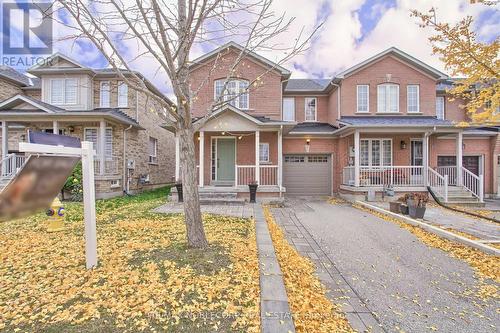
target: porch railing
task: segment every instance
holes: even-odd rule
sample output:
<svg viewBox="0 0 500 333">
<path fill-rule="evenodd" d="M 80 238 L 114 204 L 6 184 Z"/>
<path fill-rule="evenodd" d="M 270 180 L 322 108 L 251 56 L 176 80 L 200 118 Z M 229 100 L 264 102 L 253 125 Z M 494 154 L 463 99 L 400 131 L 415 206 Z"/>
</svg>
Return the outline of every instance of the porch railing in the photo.
<svg viewBox="0 0 500 333">
<path fill-rule="evenodd" d="M 467 169 L 463 167 L 461 168 L 462 176 L 462 182 L 463 187 L 471 193 L 482 202 L 483 202 L 483 175 L 478 176 L 473 173 Z"/>
<path fill-rule="evenodd" d="M 437 171 L 431 168 L 428 168 L 428 183 L 431 188 L 440 196 L 444 199 L 445 202 L 449 201 L 448 200 L 448 193 L 449 177 L 447 174 L 443 175 L 441 174 Z"/>
<path fill-rule="evenodd" d="M 10 154 L 0 161 L 0 169 L 1 171 L 0 175 L 0 179 L 5 179 L 12 178 L 17 172 L 24 164 L 27 158 L 27 156 L 22 155 Z"/>
<path fill-rule="evenodd" d="M 457 185 L 457 167 L 455 166 L 439 166 L 434 169 L 442 176 L 443 176 L 447 175 L 449 180 L 449 185 Z"/>
<path fill-rule="evenodd" d="M 411 187 L 424 186 L 425 182 L 423 174 L 424 170 L 423 166 L 391 166 L 369 167 L 361 166 L 359 173 L 359 181 L 361 187 L 370 186 L 385 186 L 389 185 L 403 187 Z M 350 166 L 351 167 L 345 167 L 343 171 L 343 181 L 344 185 L 354 185 L 355 179 L 355 174 L 354 167 Z"/>
<path fill-rule="evenodd" d="M 102 174 L 100 169 L 101 165 L 101 160 L 99 159 L 95 159 L 94 162 L 94 173 L 97 175 L 115 175 L 119 174 L 119 160 L 117 156 L 109 157 L 108 155 L 104 161 L 104 171 Z"/>
<path fill-rule="evenodd" d="M 256 180 L 256 165 L 235 165 L 235 184 L 238 186 L 247 185 L 252 182 Z M 259 165 L 259 185 L 264 186 L 278 186 L 278 165 Z"/>
</svg>

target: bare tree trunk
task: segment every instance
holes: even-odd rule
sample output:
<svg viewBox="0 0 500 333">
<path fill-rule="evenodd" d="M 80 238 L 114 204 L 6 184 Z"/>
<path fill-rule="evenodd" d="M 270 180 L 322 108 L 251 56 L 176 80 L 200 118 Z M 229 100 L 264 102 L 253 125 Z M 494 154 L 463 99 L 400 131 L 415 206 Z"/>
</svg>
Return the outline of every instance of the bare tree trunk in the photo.
<svg viewBox="0 0 500 333">
<path fill-rule="evenodd" d="M 189 247 L 203 248 L 208 246 L 208 242 L 204 231 L 201 214 L 196 171 L 197 173 L 195 153 L 194 134 L 192 126 L 189 125 L 184 128 L 179 129 L 180 160 L 181 178 L 183 186 L 185 223 L 187 231 L 187 239 Z"/>
</svg>

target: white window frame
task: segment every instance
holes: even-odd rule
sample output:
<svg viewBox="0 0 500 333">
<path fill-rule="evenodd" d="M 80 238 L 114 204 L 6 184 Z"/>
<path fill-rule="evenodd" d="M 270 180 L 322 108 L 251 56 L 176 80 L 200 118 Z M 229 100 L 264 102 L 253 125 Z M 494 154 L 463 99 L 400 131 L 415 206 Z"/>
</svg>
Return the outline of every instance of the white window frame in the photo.
<svg viewBox="0 0 500 333">
<path fill-rule="evenodd" d="M 117 107 L 121 107 L 124 108 L 128 107 L 128 86 L 125 82 L 121 81 L 118 82 L 117 91 Z M 120 90 L 124 88 L 124 91 L 122 91 Z M 124 96 L 123 95 L 124 92 Z M 123 100 L 124 98 L 124 102 Z"/>
<path fill-rule="evenodd" d="M 360 84 L 356 86 L 356 97 L 357 105 L 356 112 L 359 113 L 369 113 L 370 111 L 370 106 L 369 108 L 370 103 L 369 98 L 370 93 L 369 84 Z M 367 106 L 366 111 L 360 111 L 360 87 L 366 87 L 367 89 Z"/>
<path fill-rule="evenodd" d="M 118 179 L 114 179 L 110 181 L 110 188 L 119 188 L 120 186 L 120 180 Z"/>
<path fill-rule="evenodd" d="M 295 98 L 293 97 L 283 97 L 282 104 L 282 120 L 285 121 L 295 121 Z M 291 100 L 293 105 L 292 115 L 292 119 L 285 119 L 285 100 Z"/>
<path fill-rule="evenodd" d="M 114 153 L 113 146 L 113 128 L 111 127 L 106 127 L 106 133 L 109 129 L 111 132 L 110 152 L 110 155 L 104 155 L 107 160 L 112 160 L 113 158 L 113 151 Z M 95 129 L 97 132 L 97 138 L 96 145 L 99 143 L 100 133 L 100 128 L 98 127 L 84 127 L 83 134 L 83 139 L 86 140 L 86 133 L 87 129 Z M 100 149 L 96 146 L 96 147 L 93 147 L 95 151 L 99 154 Z M 106 154 L 106 148 L 105 150 L 105 154 Z M 105 136 L 105 140 L 106 142 L 106 138 Z"/>
<path fill-rule="evenodd" d="M 383 83 L 385 84 L 379 84 L 377 87 L 377 113 L 399 113 L 400 111 L 400 96 L 399 85 L 395 84 L 387 83 Z M 397 110 L 393 112 L 390 108 L 390 103 L 387 103 L 388 99 L 390 102 L 390 87 L 396 87 L 397 99 L 397 103 L 396 101 Z M 380 93 L 380 88 L 384 88 L 385 90 L 385 109 L 382 109 L 380 101 L 381 100 Z"/>
<path fill-rule="evenodd" d="M 50 104 L 57 105 L 74 105 L 78 104 L 79 95 L 78 86 L 78 79 L 76 78 L 52 78 L 54 79 L 50 79 Z M 70 81 L 74 81 L 76 86 L 75 99 L 74 101 L 70 102 L 67 99 L 66 91 L 68 82 L 72 82 Z M 56 101 L 53 100 L 53 83 L 55 82 L 58 81 L 62 83 L 61 88 L 61 100 L 60 102 Z"/>
<path fill-rule="evenodd" d="M 304 122 L 317 122 L 317 111 L 318 107 L 317 102 L 317 97 L 305 97 L 304 100 Z M 307 118 L 307 114 L 308 100 L 315 100 L 314 116 L 314 120 L 308 120 Z"/>
<path fill-rule="evenodd" d="M 99 103 L 100 107 L 105 108 L 109 108 L 111 105 L 111 88 L 110 81 L 100 81 L 100 99 Z M 103 92 L 104 94 L 103 85 L 105 84 L 109 85 L 108 86 L 107 94 L 108 93 L 107 99 L 107 103 L 104 103 Z"/>
<path fill-rule="evenodd" d="M 259 163 L 269 163 L 270 161 L 270 148 L 269 143 L 264 142 L 260 142 L 262 143 L 259 143 Z M 267 151 L 266 159 L 264 160 L 260 158 L 263 156 L 261 156 L 263 149 L 262 151 L 262 146 L 266 146 L 267 147 L 266 153 Z"/>
<path fill-rule="evenodd" d="M 246 110 L 250 109 L 250 102 L 249 85 L 249 81 L 244 79 L 229 79 L 225 90 L 224 101 L 231 99 L 229 92 L 229 86 L 230 82 L 235 82 L 236 90 L 235 95 L 239 96 L 228 102 L 228 104 L 232 105 L 241 110 Z M 223 88 L 225 79 L 219 79 L 214 81 L 214 100 L 217 100 L 219 96 L 217 96 L 217 85 L 220 81 Z M 244 95 L 246 95 L 246 99 L 247 103 L 246 107 L 241 107 L 240 102 L 240 98 Z M 240 89 L 243 82 L 247 84 L 247 88 L 245 93 L 241 93 Z M 230 104 L 234 102 L 234 105 Z M 245 89 L 241 90 L 244 91 Z"/>
<path fill-rule="evenodd" d="M 436 118 L 439 119 L 444 120 L 445 118 L 445 97 L 443 96 L 436 96 Z M 442 102 L 442 117 L 440 117 L 440 114 L 438 112 L 438 100 L 441 100 Z"/>
<path fill-rule="evenodd" d="M 407 113 L 420 113 L 420 104 L 419 99 L 420 101 L 419 85 L 417 84 L 410 84 L 408 85 L 407 86 Z M 411 111 L 410 108 L 410 88 L 412 87 L 416 87 L 416 111 Z"/>
<path fill-rule="evenodd" d="M 158 153 L 158 139 L 150 136 L 149 139 L 148 144 L 151 144 L 151 142 L 154 142 L 154 155 L 151 155 L 151 153 L 149 150 L 149 163 L 152 164 L 156 164 L 158 163 L 157 159 Z M 150 147 L 148 145 L 148 151 Z"/>
<path fill-rule="evenodd" d="M 393 152 L 394 154 L 393 146 L 393 142 L 391 138 L 367 138 L 363 139 L 360 139 L 360 147 L 362 142 L 368 142 L 368 165 L 361 165 L 362 158 L 360 153 L 360 166 L 362 167 L 375 168 L 391 166 L 393 165 Z M 378 141 L 380 146 L 379 153 L 379 157 L 380 165 L 373 165 L 372 161 L 373 161 L 372 143 L 375 141 Z M 384 148 L 383 141 L 389 141 L 391 149 L 390 154 L 390 164 L 384 166 L 384 155 L 383 146 Z M 361 148 L 360 151 L 361 154 Z"/>
</svg>

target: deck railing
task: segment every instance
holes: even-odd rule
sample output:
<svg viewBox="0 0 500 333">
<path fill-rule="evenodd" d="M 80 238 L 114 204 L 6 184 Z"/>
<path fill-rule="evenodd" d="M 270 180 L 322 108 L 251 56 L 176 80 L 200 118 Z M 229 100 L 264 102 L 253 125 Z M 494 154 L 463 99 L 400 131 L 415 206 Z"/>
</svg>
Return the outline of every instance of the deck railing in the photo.
<svg viewBox="0 0 500 333">
<path fill-rule="evenodd" d="M 447 174 L 443 175 L 441 174 L 437 171 L 431 168 L 428 168 L 428 183 L 431 188 L 440 196 L 444 199 L 445 202 L 449 201 L 448 200 L 448 193 L 449 177 Z"/>
<path fill-rule="evenodd" d="M 12 178 L 17 172 L 24 164 L 27 158 L 27 156 L 22 155 L 10 154 L 3 158 L 0 162 L 0 168 L 1 172 L 0 174 L 0 178 Z"/>
<path fill-rule="evenodd" d="M 378 186 L 387 186 L 389 185 L 401 187 L 416 187 L 425 185 L 423 172 L 424 172 L 423 166 L 391 166 L 369 167 L 363 166 L 359 168 L 359 184 L 361 187 Z M 343 169 L 343 181 L 344 185 L 354 185 L 355 179 L 355 172 L 354 167 L 350 166 Z"/>
<path fill-rule="evenodd" d="M 467 169 L 463 167 L 461 168 L 462 176 L 462 184 L 466 190 L 467 189 L 470 192 L 482 202 L 483 202 L 483 175 L 478 176 L 473 173 Z"/>
<path fill-rule="evenodd" d="M 457 167 L 455 166 L 439 166 L 434 169 L 442 176 L 443 176 L 447 175 L 449 180 L 449 185 L 457 185 Z"/>
<path fill-rule="evenodd" d="M 256 165 L 235 165 L 235 184 L 238 186 L 247 185 L 252 182 L 256 180 Z M 278 165 L 259 165 L 259 185 L 264 186 L 278 186 Z"/>
</svg>

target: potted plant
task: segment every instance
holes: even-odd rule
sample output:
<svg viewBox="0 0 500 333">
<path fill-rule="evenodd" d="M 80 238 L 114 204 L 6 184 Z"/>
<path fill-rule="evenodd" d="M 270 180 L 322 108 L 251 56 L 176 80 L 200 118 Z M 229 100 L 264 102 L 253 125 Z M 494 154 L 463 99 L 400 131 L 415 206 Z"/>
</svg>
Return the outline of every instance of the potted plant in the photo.
<svg viewBox="0 0 500 333">
<path fill-rule="evenodd" d="M 390 201 L 389 203 L 390 207 L 390 211 L 394 213 L 400 213 L 401 211 L 401 202 L 399 201 Z"/>
<path fill-rule="evenodd" d="M 250 203 L 255 203 L 256 201 L 256 195 L 258 184 L 255 180 L 248 184 L 250 193 Z"/>
<path fill-rule="evenodd" d="M 410 203 L 408 204 L 409 212 L 410 217 L 414 218 L 418 218 L 422 219 L 424 217 L 426 209 L 426 204 L 428 201 L 428 193 L 414 193 L 412 194 L 411 195 L 411 205 Z"/>
<path fill-rule="evenodd" d="M 177 191 L 178 201 L 179 202 L 183 202 L 183 191 L 182 182 L 179 180 L 178 180 L 175 185 Z"/>
<path fill-rule="evenodd" d="M 409 194 L 406 194 L 404 195 L 397 200 L 400 202 L 400 213 L 404 215 L 408 215 L 409 211 L 408 207 L 407 202 L 409 198 Z"/>
</svg>

